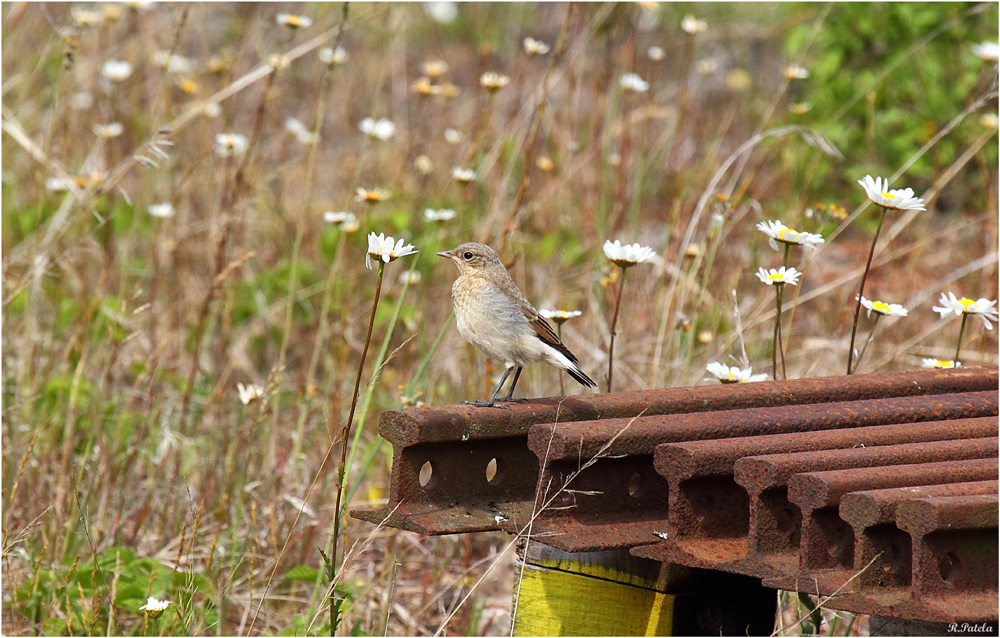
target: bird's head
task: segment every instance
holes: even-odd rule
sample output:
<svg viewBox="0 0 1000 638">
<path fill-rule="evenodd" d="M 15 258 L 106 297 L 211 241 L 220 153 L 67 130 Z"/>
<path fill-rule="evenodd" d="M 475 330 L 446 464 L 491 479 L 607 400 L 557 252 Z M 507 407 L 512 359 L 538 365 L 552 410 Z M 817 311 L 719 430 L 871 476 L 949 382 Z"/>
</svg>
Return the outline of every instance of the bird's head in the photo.
<svg viewBox="0 0 1000 638">
<path fill-rule="evenodd" d="M 439 256 L 447 258 L 454 262 L 458 268 L 460 275 L 478 272 L 487 272 L 498 269 L 502 271 L 505 269 L 496 251 L 486 245 L 473 242 L 466 242 L 451 250 L 435 253 Z"/>
</svg>

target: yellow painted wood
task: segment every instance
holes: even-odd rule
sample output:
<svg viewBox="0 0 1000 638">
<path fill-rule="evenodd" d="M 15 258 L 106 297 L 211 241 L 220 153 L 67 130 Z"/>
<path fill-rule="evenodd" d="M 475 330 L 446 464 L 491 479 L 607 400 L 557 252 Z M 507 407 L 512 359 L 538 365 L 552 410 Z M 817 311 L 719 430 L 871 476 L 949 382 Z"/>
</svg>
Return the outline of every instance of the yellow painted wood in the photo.
<svg viewBox="0 0 1000 638">
<path fill-rule="evenodd" d="M 661 589 L 658 582 L 642 575 L 626 571 L 622 567 L 599 562 L 592 562 L 585 560 L 575 560 L 563 558 L 537 557 L 533 556 L 530 562 L 534 565 L 550 569 L 574 573 L 614 582 L 628 584 L 649 589 Z M 585 557 L 599 554 L 595 552 L 590 554 L 577 554 Z"/>
<path fill-rule="evenodd" d="M 662 636 L 671 634 L 675 596 L 610 580 L 527 564 L 521 578 L 513 633 L 518 636 Z"/>
</svg>

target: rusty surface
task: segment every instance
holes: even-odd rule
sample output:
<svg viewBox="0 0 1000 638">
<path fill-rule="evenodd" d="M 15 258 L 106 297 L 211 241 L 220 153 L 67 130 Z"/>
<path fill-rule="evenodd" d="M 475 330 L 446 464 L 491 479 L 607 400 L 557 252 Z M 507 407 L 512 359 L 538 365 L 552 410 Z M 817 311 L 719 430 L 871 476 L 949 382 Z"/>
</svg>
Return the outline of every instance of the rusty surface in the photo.
<svg viewBox="0 0 1000 638">
<path fill-rule="evenodd" d="M 913 540 L 913 588 L 915 596 L 942 595 L 964 591 L 998 590 L 998 563 L 997 524 L 999 510 L 997 493 L 953 496 L 932 496 L 901 503 L 896 512 L 896 524 L 902 529 L 908 532 Z"/>
<path fill-rule="evenodd" d="M 996 548 L 997 367 L 729 385 L 543 399 L 493 409 L 456 406 L 389 411 L 381 416 L 380 431 L 394 446 L 388 506 L 351 512 L 355 517 L 428 534 L 494 530 L 521 531 L 531 522 L 533 539 L 569 552 L 628 547 L 637 556 L 765 578 L 766 586 L 829 594 L 842 587 L 828 607 L 930 620 L 996 618 L 996 578 L 955 567 L 965 560 L 979 560 L 983 517 L 992 510 L 993 562 Z M 853 581 L 859 562 L 873 551 L 885 554 Z M 924 558 L 902 561 L 905 536 Z M 929 565 L 936 565 L 941 586 L 920 588 L 913 583 L 933 583 Z M 885 537 L 896 543 L 893 555 L 885 551 Z M 487 481 L 487 465 L 496 467 L 496 476 Z"/>
<path fill-rule="evenodd" d="M 994 480 L 858 491 L 844 495 L 840 502 L 840 517 L 853 527 L 855 538 L 855 555 L 853 572 L 862 572 L 855 582 L 855 589 L 863 591 L 907 587 L 911 584 L 911 567 L 912 546 L 910 534 L 896 526 L 896 510 L 903 502 L 928 497 L 945 497 L 984 494 L 998 494 L 998 482 Z"/>
<path fill-rule="evenodd" d="M 987 488 L 985 482 L 911 490 L 910 499 L 900 493 L 894 508 L 895 525 L 884 521 L 865 530 L 882 555 L 854 581 L 854 588 L 829 601 L 832 607 L 873 614 L 947 622 L 959 619 L 976 622 L 997 620 L 998 500 L 995 478 Z M 882 506 L 897 499 L 887 491 L 874 497 Z"/>
<path fill-rule="evenodd" d="M 668 479 L 653 465 L 655 448 L 662 443 L 835 429 L 997 415 L 998 393 L 989 391 L 938 395 L 667 415 L 636 418 L 535 425 L 529 432 L 528 444 L 544 465 L 540 482 L 545 492 L 542 501 L 549 504 L 532 522 L 532 530 L 546 536 L 546 543 L 566 551 L 594 551 L 652 543 L 653 533 L 669 530 L 670 494 Z M 706 491 L 713 498 L 705 506 L 716 511 L 747 511 L 746 492 L 737 487 L 716 490 L 726 481 L 713 481 Z M 525 528 L 528 519 L 522 511 L 502 522 L 502 528 L 515 533 Z M 984 422 L 973 425 L 985 432 Z M 842 467 L 851 467 L 850 455 Z M 719 550 L 739 549 L 727 545 Z M 608 511 L 616 512 L 611 520 Z M 950 438 L 943 434 L 933 438 Z"/>
<path fill-rule="evenodd" d="M 380 418 L 380 434 L 395 447 L 434 442 L 524 436 L 534 424 L 633 417 L 641 413 L 647 416 L 667 414 L 895 397 L 995 390 L 1000 380 L 997 367 L 973 367 L 950 370 L 927 370 L 742 384 L 721 385 L 533 399 L 526 403 L 513 403 L 507 408 L 479 408 L 462 405 L 403 409 L 384 412 Z"/>
<path fill-rule="evenodd" d="M 902 589 L 892 586 L 908 583 L 911 564 L 906 551 L 912 546 L 909 535 L 891 526 L 877 523 L 866 532 L 869 538 L 884 554 L 869 567 L 873 555 L 858 543 L 854 527 L 844 529 L 849 523 L 833 514 L 832 508 L 806 509 L 798 516 L 799 564 L 784 575 L 764 580 L 769 586 L 792 590 L 800 590 L 827 596 L 839 591 L 843 595 L 830 601 L 832 607 L 868 613 L 896 615 L 900 604 L 910 599 L 911 593 L 908 584 Z M 887 494 L 902 486 L 916 486 L 929 493 L 947 493 L 946 484 L 976 483 L 991 480 L 995 483 L 999 468 L 997 457 L 972 460 L 928 463 L 890 467 L 873 467 L 802 474 L 792 477 L 791 481 L 799 485 L 820 483 L 834 487 L 828 492 L 834 496 L 843 486 L 856 485 L 883 489 Z M 970 601 L 966 618 L 982 618 L 982 600 Z M 919 615 L 911 608 L 908 617 L 934 621 L 949 620 L 939 613 Z M 807 505 L 823 503 L 822 490 L 813 487 L 813 494 L 804 498 Z M 769 516 L 774 510 L 765 509 L 760 512 L 761 524 L 766 527 Z M 787 533 L 795 527 L 794 522 L 785 521 L 785 526 L 774 531 Z M 818 541 L 824 538 L 830 543 L 824 548 Z M 772 490 L 789 496 L 789 490 Z M 793 548 L 785 546 L 786 558 Z M 786 498 L 792 509 L 799 509 Z M 896 494 L 905 494 L 906 490 L 900 489 Z"/>
<path fill-rule="evenodd" d="M 667 478 L 670 498 L 667 530 L 676 538 L 745 536 L 748 529 L 748 516 L 733 516 L 733 512 L 749 512 L 748 493 L 733 480 L 733 466 L 738 459 L 749 456 L 896 444 L 998 436 L 998 423 L 995 417 L 867 427 L 667 444 L 656 447 L 653 464 L 658 473 Z"/>
<path fill-rule="evenodd" d="M 584 462 L 602 452 L 608 455 L 652 455 L 657 445 L 672 442 L 749 436 L 955 419 L 997 415 L 998 396 L 995 390 L 909 397 L 841 401 L 816 404 L 740 409 L 728 409 L 691 413 L 541 424 L 531 428 L 528 434 L 528 445 L 540 458 L 551 462 L 567 460 L 573 463 Z"/>
<path fill-rule="evenodd" d="M 540 399 L 491 409 L 468 406 L 447 406 L 388 411 L 380 415 L 380 433 L 394 446 L 388 505 L 380 508 L 353 510 L 352 515 L 360 519 L 427 534 L 441 534 L 499 529 L 502 523 L 511 528 L 530 517 L 539 476 L 538 459 L 526 449 L 526 434 L 533 425 L 589 419 L 609 419 L 676 412 L 739 409 L 747 406 L 820 402 L 836 397 L 911 396 L 932 393 L 960 393 L 996 385 L 997 369 L 968 369 L 953 371 L 920 371 L 880 375 L 863 375 L 773 383 L 743 384 Z M 641 517 L 652 504 L 649 497 L 658 487 L 661 480 L 648 462 L 638 477 L 645 485 L 646 498 L 627 501 Z M 486 467 L 492 460 L 502 469 L 502 479 L 486 482 Z M 430 462 L 432 479 L 426 486 L 419 483 L 420 469 Z M 617 523 L 612 523 L 611 535 L 619 532 Z M 542 485 L 554 485 L 546 476 Z"/>
</svg>

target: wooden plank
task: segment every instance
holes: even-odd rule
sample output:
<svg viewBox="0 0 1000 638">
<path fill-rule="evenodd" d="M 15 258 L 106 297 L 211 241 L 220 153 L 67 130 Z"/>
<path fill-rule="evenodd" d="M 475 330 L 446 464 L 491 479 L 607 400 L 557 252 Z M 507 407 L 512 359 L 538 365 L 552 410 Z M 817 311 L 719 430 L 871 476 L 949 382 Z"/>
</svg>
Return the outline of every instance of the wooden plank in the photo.
<svg viewBox="0 0 1000 638">
<path fill-rule="evenodd" d="M 740 575 L 696 569 L 634 557 L 624 550 L 578 553 L 570 553 L 534 542 L 528 544 L 526 560 L 523 544 L 519 548 L 514 587 L 514 611 L 513 634 L 519 636 L 767 635 L 772 631 L 777 599 L 776 592 L 761 586 L 760 580 Z"/>
<path fill-rule="evenodd" d="M 674 596 L 636 586 L 592 576 L 527 564 L 514 591 L 519 598 L 514 622 L 514 636 L 646 636 L 671 635 Z"/>
</svg>

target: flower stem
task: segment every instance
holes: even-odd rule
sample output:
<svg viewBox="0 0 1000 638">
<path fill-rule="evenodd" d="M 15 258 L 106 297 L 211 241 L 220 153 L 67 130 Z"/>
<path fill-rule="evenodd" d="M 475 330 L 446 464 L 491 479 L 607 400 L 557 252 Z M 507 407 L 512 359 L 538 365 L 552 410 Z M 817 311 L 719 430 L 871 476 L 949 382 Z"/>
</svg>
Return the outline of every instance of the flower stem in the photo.
<svg viewBox="0 0 1000 638">
<path fill-rule="evenodd" d="M 861 360 L 869 345 L 873 340 L 877 328 L 877 324 L 881 316 L 881 313 L 876 313 L 875 321 L 868 338 L 866 342 L 858 356 L 851 374 L 855 373 L 860 365 Z"/>
<path fill-rule="evenodd" d="M 607 391 L 609 394 L 612 390 L 612 375 L 613 361 L 614 343 L 616 334 L 615 329 L 617 321 L 626 271 L 626 267 L 622 267 L 622 272 L 617 294 L 616 303 L 611 326 L 611 332 L 609 348 L 609 357 L 608 376 Z"/>
<path fill-rule="evenodd" d="M 335 596 L 334 579 L 336 575 L 337 555 L 337 548 L 340 534 L 341 504 L 347 471 L 346 467 L 347 445 L 357 404 L 361 379 L 365 361 L 369 347 L 382 284 L 385 262 L 379 259 L 379 269 L 375 295 L 364 347 L 358 369 L 348 420 L 341 433 L 342 452 L 338 472 L 333 534 L 328 576 L 331 588 L 329 596 L 330 610 L 330 631 L 332 636 L 335 632 L 341 607 L 336 603 Z M 334 418 L 334 413 L 331 408 L 330 420 Z"/>
<path fill-rule="evenodd" d="M 781 295 L 783 284 L 775 283 L 776 297 L 776 313 L 775 324 L 772 341 L 772 374 L 774 379 L 777 380 L 778 365 L 777 364 L 779 347 L 780 333 L 781 301 Z"/>
<path fill-rule="evenodd" d="M 853 321 L 852 333 L 849 348 L 849 353 L 847 371 L 848 375 L 853 374 L 852 369 L 855 341 L 861 306 L 861 298 L 863 294 L 867 277 L 870 269 L 876 245 L 885 217 L 887 211 L 887 207 L 882 207 L 882 211 L 874 238 L 871 247 L 865 270 L 863 274 L 858 295 Z"/>
<path fill-rule="evenodd" d="M 963 313 L 962 317 L 962 321 L 959 334 L 958 341 L 954 358 L 955 365 L 958 366 L 959 357 L 964 330 L 968 316 L 969 314 Z"/>
</svg>

